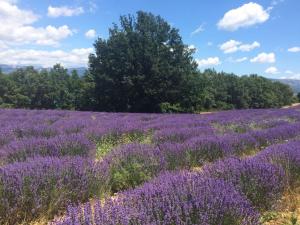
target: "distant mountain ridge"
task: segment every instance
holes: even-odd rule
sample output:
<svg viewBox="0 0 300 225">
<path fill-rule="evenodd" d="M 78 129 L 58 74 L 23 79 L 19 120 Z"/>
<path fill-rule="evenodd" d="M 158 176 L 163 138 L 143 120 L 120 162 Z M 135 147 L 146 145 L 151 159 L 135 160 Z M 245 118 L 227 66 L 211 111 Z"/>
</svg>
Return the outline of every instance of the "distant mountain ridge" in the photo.
<svg viewBox="0 0 300 225">
<path fill-rule="evenodd" d="M 277 81 L 288 85 L 292 88 L 295 93 L 299 93 L 300 91 L 300 80 L 290 79 L 272 79 L 273 81 Z"/>
<path fill-rule="evenodd" d="M 10 73 L 18 69 L 28 67 L 26 66 L 16 66 L 12 65 L 0 64 L 0 68 L 3 73 Z M 72 70 L 76 70 L 80 77 L 81 76 L 85 73 L 85 71 L 88 69 L 84 67 L 75 67 L 73 68 L 66 68 L 70 73 Z M 41 70 L 43 69 L 50 70 L 50 66 L 49 68 L 45 68 L 38 66 L 34 66 L 35 69 L 40 71 Z"/>
<path fill-rule="evenodd" d="M 299 93 L 300 91 L 300 80 L 290 79 L 271 79 L 271 80 L 280 82 L 288 85 L 291 86 L 291 87 L 295 93 Z M 19 68 L 24 68 L 27 66 L 16 66 L 10 65 L 0 64 L 0 69 L 1 69 L 3 73 L 10 73 L 14 71 Z M 72 70 L 76 70 L 78 72 L 79 76 L 82 76 L 85 72 L 88 69 L 84 67 L 75 67 L 73 68 L 67 68 L 70 73 Z M 44 69 L 50 70 L 49 69 L 51 68 L 46 68 L 35 66 L 35 69 L 39 70 Z"/>
</svg>

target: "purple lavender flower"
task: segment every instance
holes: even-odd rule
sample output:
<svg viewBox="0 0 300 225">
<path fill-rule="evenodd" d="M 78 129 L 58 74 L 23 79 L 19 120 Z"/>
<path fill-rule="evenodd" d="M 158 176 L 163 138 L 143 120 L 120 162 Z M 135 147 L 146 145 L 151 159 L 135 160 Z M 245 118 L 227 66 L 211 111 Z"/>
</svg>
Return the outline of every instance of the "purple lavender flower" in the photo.
<svg viewBox="0 0 300 225">
<path fill-rule="evenodd" d="M 264 161 L 262 162 L 267 162 L 281 166 L 285 171 L 287 177 L 290 184 L 293 184 L 300 180 L 300 141 L 290 141 L 290 142 L 283 144 L 272 145 L 256 155 L 254 158 L 257 160 Z"/>
<path fill-rule="evenodd" d="M 233 184 L 237 189 L 244 193 L 247 197 L 256 207 L 264 209 L 268 209 L 278 198 L 282 193 L 284 189 L 285 179 L 284 173 L 281 167 L 276 166 L 269 163 L 264 163 L 258 160 L 254 159 L 246 159 L 230 158 L 225 160 L 221 160 L 213 164 L 205 166 L 203 169 L 203 173 L 205 176 L 222 179 L 228 182 Z"/>
<path fill-rule="evenodd" d="M 7 163 L 18 161 L 23 161 L 27 158 L 38 156 L 58 156 L 74 155 L 89 156 L 93 156 L 95 153 L 96 146 L 91 142 L 82 134 L 73 134 L 71 135 L 61 135 L 50 138 L 30 138 L 17 140 L 12 142 L 0 149 L 0 158 Z"/>
<path fill-rule="evenodd" d="M 83 206 L 76 207 L 69 211 L 64 219 L 53 223 L 57 225 L 65 225 L 70 224 L 83 225 L 87 218 L 90 224 L 100 225 L 127 224 L 147 225 L 158 224 L 204 224 L 211 225 L 215 224 L 250 225 L 259 224 L 258 220 L 259 216 L 258 212 L 253 209 L 251 205 L 232 185 L 220 180 L 205 178 L 198 174 L 192 174 L 188 172 L 183 172 L 178 174 L 169 173 L 161 175 L 153 181 L 145 184 L 141 187 L 136 189 L 121 193 L 114 199 L 107 199 L 103 206 L 99 201 L 94 204 L 87 203 Z M 92 215 L 90 208 L 93 208 L 94 213 Z"/>
<path fill-rule="evenodd" d="M 64 208 L 70 202 L 86 201 L 90 197 L 97 194 L 105 188 L 105 183 L 99 166 L 91 161 L 81 157 L 63 157 L 59 158 L 53 157 L 48 157 L 44 158 L 39 157 L 30 159 L 25 162 L 21 162 L 10 164 L 0 168 L 0 224 L 14 224 L 25 219 L 28 221 L 42 215 L 51 217 L 55 213 Z"/>
</svg>

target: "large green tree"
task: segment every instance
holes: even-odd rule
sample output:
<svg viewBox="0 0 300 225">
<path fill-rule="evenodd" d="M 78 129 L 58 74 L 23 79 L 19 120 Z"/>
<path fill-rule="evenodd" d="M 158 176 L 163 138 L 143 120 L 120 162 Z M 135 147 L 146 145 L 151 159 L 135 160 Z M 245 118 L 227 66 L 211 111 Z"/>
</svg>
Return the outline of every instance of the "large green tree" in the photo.
<svg viewBox="0 0 300 225">
<path fill-rule="evenodd" d="M 185 96 L 181 95 L 188 85 L 188 77 L 197 71 L 197 66 L 192 57 L 193 51 L 188 48 L 183 42 L 178 30 L 172 27 L 163 19 L 159 16 L 154 16 L 153 14 L 139 11 L 136 16 L 129 15 L 120 17 L 120 25 L 114 25 L 109 31 L 109 37 L 107 40 L 100 38 L 94 44 L 96 54 L 92 54 L 89 59 L 89 70 L 95 82 L 95 109 L 103 111 L 160 112 L 162 106 L 175 106 L 180 110 L 182 100 Z"/>
</svg>

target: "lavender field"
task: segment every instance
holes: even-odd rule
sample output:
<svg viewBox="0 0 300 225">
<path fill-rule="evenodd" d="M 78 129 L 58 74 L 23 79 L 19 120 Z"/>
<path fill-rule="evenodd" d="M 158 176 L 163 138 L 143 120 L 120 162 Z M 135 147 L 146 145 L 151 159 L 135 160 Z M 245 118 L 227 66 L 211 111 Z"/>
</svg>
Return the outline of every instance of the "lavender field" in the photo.
<svg viewBox="0 0 300 225">
<path fill-rule="evenodd" d="M 59 225 L 143 225 L 162 224 L 251 225 L 266 223 L 273 219 L 286 193 L 299 189 L 300 169 L 300 107 L 285 109 L 236 110 L 205 114 L 148 114 L 106 113 L 45 110 L 22 110 L 4 109 L 0 110 L 0 224 L 11 225 L 32 223 Z M 288 222 L 298 221 L 295 215 Z"/>
</svg>

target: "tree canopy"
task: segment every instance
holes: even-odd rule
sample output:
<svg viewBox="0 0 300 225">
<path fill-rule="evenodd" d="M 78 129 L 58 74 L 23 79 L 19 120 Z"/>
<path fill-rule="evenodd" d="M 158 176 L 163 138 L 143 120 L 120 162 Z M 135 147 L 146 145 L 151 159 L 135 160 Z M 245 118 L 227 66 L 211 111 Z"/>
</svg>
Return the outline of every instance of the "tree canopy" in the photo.
<svg viewBox="0 0 300 225">
<path fill-rule="evenodd" d="M 108 40 L 98 39 L 94 45 L 96 53 L 91 55 L 89 60 L 90 64 L 89 70 L 95 82 L 96 110 L 143 112 L 159 112 L 162 103 L 176 104 L 183 98 L 182 91 L 186 87 L 189 75 L 197 73 L 197 66 L 193 59 L 192 54 L 194 52 L 184 45 L 177 29 L 173 28 L 164 20 L 159 16 L 155 16 L 150 13 L 138 12 L 137 17 L 131 16 L 121 16 L 119 26 L 115 24 L 110 30 Z"/>
<path fill-rule="evenodd" d="M 174 98 L 172 102 L 167 100 L 156 105 L 158 112 L 196 112 L 209 110 L 228 109 L 263 108 L 278 107 L 291 104 L 294 100 L 292 91 L 290 87 L 284 84 L 266 79 L 257 75 L 244 76 L 240 77 L 234 74 L 220 73 L 210 69 L 202 72 L 197 72 L 187 77 L 186 83 L 180 90 L 178 99 Z M 55 65 L 52 69 L 38 71 L 31 67 L 17 70 L 9 74 L 4 74 L 0 73 L 0 107 L 7 107 L 37 109 L 65 109 L 88 110 L 101 110 L 94 107 L 98 102 L 97 86 L 91 74 L 87 71 L 81 78 L 75 70 L 70 73 L 60 65 Z M 109 110 L 105 108 L 101 111 L 116 111 L 124 105 L 118 106 L 119 102 L 114 102 L 116 108 Z M 113 101 L 110 95 L 103 93 L 101 97 Z M 136 107 L 136 112 L 145 112 Z M 136 96 L 136 102 L 142 101 Z M 148 104 L 151 106 L 151 100 Z"/>
</svg>

